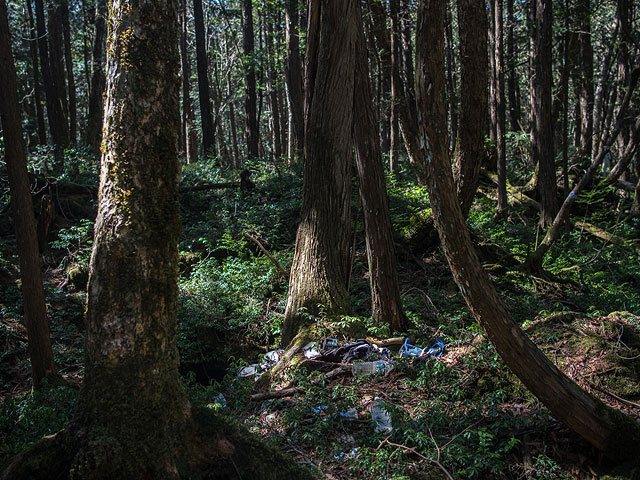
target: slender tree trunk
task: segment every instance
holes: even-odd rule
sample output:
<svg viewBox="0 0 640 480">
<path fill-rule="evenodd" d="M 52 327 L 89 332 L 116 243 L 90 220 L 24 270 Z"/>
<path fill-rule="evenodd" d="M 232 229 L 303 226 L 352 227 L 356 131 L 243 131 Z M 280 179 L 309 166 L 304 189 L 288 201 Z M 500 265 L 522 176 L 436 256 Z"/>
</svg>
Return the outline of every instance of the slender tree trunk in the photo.
<svg viewBox="0 0 640 480">
<path fill-rule="evenodd" d="M 614 130 L 610 133 L 605 142 L 603 148 L 586 171 L 581 179 L 567 196 L 540 244 L 527 258 L 526 263 L 529 269 L 534 272 L 540 272 L 542 269 L 542 264 L 544 256 L 559 237 L 562 229 L 569 217 L 571 207 L 579 194 L 590 182 L 593 176 L 603 161 L 611 146 L 616 140 L 623 126 L 627 110 L 631 99 L 632 93 L 636 86 L 640 77 L 640 66 L 632 72 L 629 84 L 626 89 L 626 93 L 617 115 Z"/>
<path fill-rule="evenodd" d="M 454 53 L 454 44 L 452 26 L 452 6 L 448 0 L 448 4 L 446 9 L 445 38 L 446 66 L 447 91 L 449 128 L 449 138 L 455 142 L 459 122 L 458 117 L 458 102 L 456 92 L 456 86 L 457 82 L 456 75 L 456 69 Z M 453 145 L 450 150 L 453 150 Z"/>
<path fill-rule="evenodd" d="M 640 425 L 633 419 L 604 405 L 601 401 L 588 394 L 559 370 L 520 329 L 493 287 L 474 250 L 455 196 L 446 140 L 446 106 L 440 94 L 445 88 L 444 69 L 444 51 L 442 26 L 444 22 L 443 2 L 436 0 L 421 0 L 419 4 L 417 40 L 417 93 L 419 110 L 431 112 L 421 118 L 420 129 L 425 146 L 432 154 L 431 161 L 427 163 L 429 192 L 434 217 L 450 268 L 468 306 L 507 365 L 533 394 L 537 396 L 553 415 L 604 453 L 616 459 L 635 459 L 640 453 Z"/>
<path fill-rule="evenodd" d="M 366 44 L 359 5 L 356 5 L 355 15 L 358 30 L 355 54 L 354 125 L 354 135 L 356 147 L 356 161 L 359 181 L 360 197 L 363 208 L 366 234 L 367 255 L 369 268 L 369 277 L 372 301 L 372 318 L 379 324 L 388 323 L 394 331 L 406 331 L 408 323 L 402 307 L 392 234 L 392 227 L 389 212 L 383 165 L 376 117 L 370 83 Z"/>
<path fill-rule="evenodd" d="M 197 133 L 195 127 L 195 118 L 191 102 L 190 93 L 191 66 L 187 41 L 187 27 L 188 23 L 187 12 L 187 5 L 186 0 L 181 0 L 181 23 L 180 46 L 182 70 L 182 106 L 183 112 L 182 129 L 184 141 L 186 163 L 192 163 L 197 161 L 198 151 L 198 142 Z"/>
<path fill-rule="evenodd" d="M 41 146 L 47 143 L 46 129 L 43 106 L 43 97 L 42 88 L 40 82 L 40 71 L 38 61 L 38 47 L 37 34 L 30 0 L 26 0 L 28 14 L 29 28 L 29 39 L 31 66 L 33 70 L 34 96 L 36 111 L 38 142 Z"/>
<path fill-rule="evenodd" d="M 508 21 L 507 30 L 507 86 L 509 102 L 509 122 L 511 131 L 517 131 L 521 130 L 520 119 L 521 117 L 519 95 L 519 82 L 516 67 L 516 63 L 518 52 L 514 33 L 516 21 L 513 11 L 513 6 L 514 0 L 506 0 L 507 16 Z"/>
<path fill-rule="evenodd" d="M 66 145 L 65 132 L 65 120 L 61 102 L 54 81 L 49 58 L 49 47 L 47 39 L 47 31 L 44 10 L 43 0 L 35 0 L 35 9 L 38 40 L 38 48 L 45 92 L 47 116 L 52 143 L 54 144 L 55 160 L 58 168 L 62 169 L 64 160 L 63 155 L 63 149 Z"/>
<path fill-rule="evenodd" d="M 356 28 L 355 21 L 355 2 L 326 2 L 322 0 L 311 0 L 309 6 L 309 27 L 307 41 L 306 74 L 306 101 L 305 156 L 303 198 L 300 224 L 298 229 L 282 336 L 282 345 L 288 345 L 304 323 L 301 308 L 311 315 L 319 313 L 318 306 L 328 313 L 347 313 L 351 311 L 346 282 L 348 269 L 350 234 L 351 140 L 353 107 Z"/>
<path fill-rule="evenodd" d="M 275 55 L 273 43 L 274 31 L 272 22 L 269 17 L 273 15 L 267 15 L 265 22 L 265 36 L 267 53 L 269 57 L 268 74 L 269 102 L 270 114 L 270 120 L 272 135 L 272 152 L 275 159 L 282 157 L 282 148 L 280 132 L 280 111 L 278 101 L 278 93 L 276 73 L 274 62 Z"/>
<path fill-rule="evenodd" d="M 95 5 L 94 34 L 91 59 L 91 80 L 90 85 L 86 137 L 86 142 L 95 153 L 99 153 L 102 136 L 102 129 L 104 105 L 104 101 L 103 97 L 105 89 L 104 54 L 104 45 L 106 29 L 107 0 L 97 0 Z"/>
<path fill-rule="evenodd" d="M 620 40 L 618 60 L 618 68 L 617 79 L 619 85 L 626 85 L 631 71 L 632 60 L 631 49 L 634 44 L 634 37 L 632 20 L 633 4 L 633 0 L 618 0 L 618 6 L 616 14 L 620 27 Z M 619 150 L 622 152 L 625 146 L 629 141 L 630 137 L 629 127 L 630 119 L 625 119 L 623 123 L 618 141 Z M 626 92 L 621 88 L 618 92 L 618 100 L 616 103 L 620 104 Z M 613 144 L 609 146 L 613 149 Z"/>
<path fill-rule="evenodd" d="M 63 13 L 64 7 L 63 0 L 49 0 L 48 5 L 48 16 L 47 20 L 48 28 L 47 37 L 49 45 L 49 61 L 54 87 L 57 92 L 57 97 L 61 105 L 63 121 L 61 128 L 63 136 L 63 141 L 62 146 L 65 147 L 69 144 L 69 109 L 65 85 L 64 53 L 63 40 Z"/>
<path fill-rule="evenodd" d="M 391 105 L 388 129 L 390 135 L 389 140 L 389 170 L 394 173 L 398 171 L 398 155 L 399 151 L 398 146 L 398 103 L 405 100 L 399 97 L 400 84 L 402 80 L 400 74 L 401 52 L 400 48 L 401 42 L 401 28 L 399 18 L 399 0 L 389 0 L 390 36 L 391 87 Z"/>
<path fill-rule="evenodd" d="M 577 35 L 579 44 L 580 60 L 580 104 L 582 125 L 581 126 L 581 134 L 579 155 L 584 158 L 590 159 L 592 150 L 593 134 L 594 87 L 593 84 L 593 50 L 591 42 L 591 0 L 578 0 L 576 7 L 576 12 L 575 16 L 578 20 L 578 26 L 579 32 Z"/>
<path fill-rule="evenodd" d="M 607 50 L 601 65 L 601 69 L 599 73 L 597 86 L 595 92 L 593 118 L 593 137 L 591 159 L 593 161 L 599 152 L 602 146 L 602 125 L 604 114 L 604 106 L 606 86 L 609 82 L 609 78 L 612 64 L 615 42 L 610 42 Z M 617 33 L 619 29 L 619 25 L 617 24 L 613 34 L 613 38 L 617 37 Z"/>
<path fill-rule="evenodd" d="M 0 0 L 0 85 L 0 117 L 4 136 L 5 160 L 9 182 L 19 259 L 24 312 L 24 322 L 27 330 L 33 385 L 34 389 L 39 389 L 44 378 L 57 375 L 54 362 L 49 333 L 35 223 L 28 176 L 20 110 L 17 93 L 17 86 L 15 66 L 11 50 L 11 40 L 8 23 L 6 0 Z"/>
<path fill-rule="evenodd" d="M 69 18 L 69 8 L 66 0 L 61 0 L 60 5 L 62 20 L 62 26 L 64 46 L 64 55 L 65 63 L 68 94 L 69 114 L 69 135 L 71 144 L 77 142 L 77 110 L 76 89 L 73 68 L 73 63 L 71 47 L 71 38 Z"/>
<path fill-rule="evenodd" d="M 194 19 L 196 39 L 196 57 L 200 111 L 201 118 L 202 138 L 202 147 L 204 155 L 211 154 L 215 156 L 215 136 L 211 106 L 210 97 L 208 67 L 208 61 L 206 49 L 204 18 L 202 4 L 202 0 L 193 0 L 194 6 Z"/>
<path fill-rule="evenodd" d="M 489 137 L 493 148 L 496 142 L 496 136 L 497 112 L 496 107 L 497 103 L 496 92 L 496 60 L 495 51 L 496 47 L 495 34 L 495 0 L 488 0 L 488 8 L 486 14 L 488 17 L 488 44 L 489 66 Z"/>
<path fill-rule="evenodd" d="M 291 122 L 293 137 L 292 148 L 289 153 L 290 161 L 302 154 L 304 147 L 304 97 L 303 86 L 302 63 L 300 55 L 299 34 L 299 26 L 298 0 L 285 0 L 286 18 L 286 79 L 289 107 L 291 115 Z"/>
<path fill-rule="evenodd" d="M 502 216 L 507 214 L 508 206 L 506 185 L 507 181 L 506 162 L 506 115 L 504 79 L 503 36 L 503 0 L 494 0 L 494 44 L 495 48 L 494 52 L 495 58 L 494 62 L 495 66 L 495 103 L 496 125 L 496 144 L 498 185 L 497 192 L 497 214 Z"/>
<path fill-rule="evenodd" d="M 552 0 L 533 0 L 532 4 L 535 24 L 532 54 L 536 76 L 532 79 L 531 98 L 532 121 L 531 128 L 531 142 L 532 164 L 538 164 L 538 187 L 542 207 L 540 223 L 543 228 L 551 225 L 558 209 L 555 164 L 553 142 L 552 117 L 551 105 L 552 71 Z"/>
<path fill-rule="evenodd" d="M 458 0 L 458 30 L 460 41 L 461 77 L 461 113 L 455 152 L 454 168 L 458 195 L 464 218 L 468 215 L 477 189 L 480 169 L 484 148 L 485 124 L 487 116 L 487 75 L 488 71 L 487 60 L 487 30 L 484 0 Z"/>
<path fill-rule="evenodd" d="M 245 59 L 244 65 L 245 73 L 245 132 L 246 138 L 248 159 L 256 159 L 259 155 L 259 136 L 257 110 L 256 71 L 256 61 L 254 57 L 254 37 L 252 0 L 242 0 L 242 7 L 243 52 Z"/>
</svg>

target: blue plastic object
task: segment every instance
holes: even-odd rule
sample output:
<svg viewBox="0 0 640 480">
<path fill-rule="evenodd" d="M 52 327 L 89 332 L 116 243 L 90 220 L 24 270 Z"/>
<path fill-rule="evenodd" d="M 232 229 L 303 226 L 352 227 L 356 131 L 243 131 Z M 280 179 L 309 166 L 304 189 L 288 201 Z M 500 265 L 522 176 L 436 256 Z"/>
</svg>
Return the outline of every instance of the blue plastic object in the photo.
<svg viewBox="0 0 640 480">
<path fill-rule="evenodd" d="M 423 348 L 412 345 L 409 342 L 408 336 L 399 351 L 399 356 L 411 356 L 415 357 L 434 356 L 435 358 L 439 358 L 443 355 L 445 346 L 443 339 L 439 337 L 434 340 L 431 344 L 429 348 Z"/>
</svg>

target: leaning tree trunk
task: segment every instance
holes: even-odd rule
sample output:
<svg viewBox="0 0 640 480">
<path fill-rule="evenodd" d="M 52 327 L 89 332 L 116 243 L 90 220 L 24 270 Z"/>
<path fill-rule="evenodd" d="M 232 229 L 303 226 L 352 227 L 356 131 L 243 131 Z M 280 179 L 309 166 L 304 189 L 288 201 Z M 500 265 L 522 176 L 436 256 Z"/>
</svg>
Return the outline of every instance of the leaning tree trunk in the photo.
<svg viewBox="0 0 640 480">
<path fill-rule="evenodd" d="M 640 454 L 640 426 L 636 421 L 609 407 L 583 390 L 559 370 L 518 327 L 498 295 L 482 267 L 474 249 L 454 192 L 447 145 L 446 110 L 441 93 L 445 88 L 442 26 L 444 21 L 443 3 L 438 0 L 421 0 L 418 13 L 416 86 L 419 109 L 430 114 L 422 116 L 420 131 L 424 149 L 431 153 L 431 161 L 426 164 L 431 204 L 435 220 L 450 268 L 468 306 L 507 365 L 530 390 L 550 410 L 551 414 L 607 455 L 615 459 L 634 459 Z"/>
<path fill-rule="evenodd" d="M 307 92 L 307 116 L 305 134 L 305 157 L 303 199 L 300 224 L 298 229 L 281 344 L 286 345 L 294 338 L 303 322 L 301 308 L 312 314 L 319 313 L 318 306 L 328 313 L 349 313 L 351 309 L 346 285 L 349 247 L 351 175 L 350 171 L 356 27 L 354 21 L 354 1 L 328 3 L 323 0 L 310 0 L 306 76 Z"/>
<path fill-rule="evenodd" d="M 467 217 L 476 192 L 484 146 L 485 124 L 487 116 L 487 30 L 484 0 L 458 0 L 458 23 L 460 43 L 461 75 L 461 113 L 455 152 L 455 161 L 454 165 L 458 197 L 460 202 L 463 215 Z"/>
<path fill-rule="evenodd" d="M 34 389 L 39 388 L 43 379 L 56 374 L 48 327 L 35 221 L 26 164 L 26 157 L 22 129 L 20 109 L 18 100 L 15 64 L 12 56 L 6 4 L 4 0 L 0 0 L 0 64 L 4 67 L 0 68 L 0 115 L 4 137 L 6 167 L 9 181 L 19 258 L 24 311 L 24 322 L 27 329 L 33 384 Z"/>
<path fill-rule="evenodd" d="M 356 19 L 358 30 L 356 49 L 354 106 L 354 133 L 356 148 L 356 161 L 359 181 L 360 197 L 363 207 L 366 235 L 367 256 L 369 268 L 369 278 L 372 301 L 372 317 L 377 324 L 388 323 L 394 331 L 406 331 L 408 323 L 402 307 L 392 232 L 377 123 L 370 83 L 366 44 L 359 6 L 356 6 Z"/>
</svg>

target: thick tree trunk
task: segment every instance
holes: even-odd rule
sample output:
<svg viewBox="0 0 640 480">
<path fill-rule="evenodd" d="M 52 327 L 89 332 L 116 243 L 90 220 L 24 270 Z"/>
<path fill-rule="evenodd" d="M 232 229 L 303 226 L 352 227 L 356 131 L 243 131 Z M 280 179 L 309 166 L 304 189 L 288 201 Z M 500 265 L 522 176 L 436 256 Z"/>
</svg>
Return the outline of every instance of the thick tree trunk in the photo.
<svg viewBox="0 0 640 480">
<path fill-rule="evenodd" d="M 256 71 L 256 62 L 254 58 L 254 37 L 252 0 L 242 0 L 242 7 L 243 52 L 245 59 L 244 63 L 245 77 L 245 131 L 247 147 L 247 156 L 249 160 L 256 159 L 259 155 L 259 136 L 257 110 Z"/>
<path fill-rule="evenodd" d="M 531 53 L 534 64 L 535 74 L 531 82 L 531 109 L 532 113 L 531 134 L 531 143 L 532 165 L 538 165 L 538 189 L 540 194 L 541 212 L 540 225 L 544 227 L 551 225 L 558 209 L 557 202 L 557 193 L 552 122 L 551 99 L 552 75 L 552 0 L 533 0 L 531 6 L 534 10 L 533 17 L 535 24 Z"/>
<path fill-rule="evenodd" d="M 390 36 L 390 42 L 389 46 L 390 52 L 389 56 L 391 73 L 391 98 L 389 122 L 387 126 L 389 133 L 389 170 L 393 173 L 398 172 L 398 156 L 399 152 L 398 145 L 398 103 L 405 100 L 398 95 L 402 88 L 401 85 L 400 67 L 401 61 L 400 51 L 401 39 L 401 28 L 399 18 L 399 0 L 389 0 Z"/>
<path fill-rule="evenodd" d="M 26 1 L 27 6 L 29 27 L 29 38 L 30 54 L 34 88 L 34 98 L 36 110 L 36 115 L 38 138 L 38 143 L 44 146 L 47 142 L 46 129 L 43 106 L 43 99 L 42 88 L 40 82 L 40 71 L 38 61 L 38 45 L 37 36 L 31 3 L 31 0 Z"/>
<path fill-rule="evenodd" d="M 6 5 L 5 0 L 0 0 L 0 85 L 0 116 L 4 138 L 6 166 L 9 182 L 19 259 L 24 312 L 24 322 L 27 329 L 33 384 L 34 389 L 39 388 L 44 378 L 56 375 L 49 333 L 34 216 L 27 170 L 20 109 L 18 99 L 15 65 L 11 51 L 11 45 Z"/>
<path fill-rule="evenodd" d="M 378 130 L 369 76 L 366 44 L 361 18 L 360 8 L 356 6 L 356 19 L 358 31 L 355 56 L 354 127 L 354 135 L 356 147 L 356 160 L 359 182 L 360 199 L 363 207 L 366 235 L 367 256 L 369 268 L 369 279 L 372 301 L 372 318 L 378 323 L 388 323 L 394 331 L 406 331 L 408 324 L 402 306 L 388 203 Z"/>
<path fill-rule="evenodd" d="M 461 75 L 461 111 L 455 155 L 454 167 L 458 196 L 464 217 L 468 216 L 477 188 L 484 147 L 485 126 L 487 115 L 487 30 L 484 0 L 458 0 L 458 24 L 460 43 Z"/>
<path fill-rule="evenodd" d="M 303 85 L 302 62 L 300 56 L 299 33 L 299 26 L 298 0 L 286 0 L 285 4 L 286 14 L 286 78 L 289 107 L 291 115 L 291 127 L 293 136 L 292 147 L 289 153 L 290 163 L 295 158 L 302 155 L 304 147 L 304 98 Z"/>
<path fill-rule="evenodd" d="M 494 289 L 474 250 L 455 196 L 446 142 L 446 108 L 440 92 L 445 88 L 442 26 L 444 22 L 443 2 L 436 0 L 421 0 L 418 13 L 416 86 L 419 109 L 430 114 L 422 117 L 420 130 L 424 145 L 432 154 L 432 160 L 427 163 L 429 192 L 434 217 L 451 270 L 468 306 L 507 365 L 550 411 L 553 416 L 564 423 L 608 456 L 617 459 L 635 459 L 640 453 L 640 425 L 634 420 L 607 406 L 581 389 L 552 363 L 518 327 Z"/>
<path fill-rule="evenodd" d="M 311 0 L 309 11 L 309 28 L 307 42 L 306 86 L 307 86 L 304 181 L 301 220 L 298 229 L 282 336 L 282 344 L 286 345 L 294 338 L 303 322 L 302 307 L 311 315 L 319 313 L 319 309 L 330 314 L 351 312 L 346 283 L 348 267 L 350 234 L 351 150 L 356 29 L 354 18 L 355 1 L 326 3 L 322 0 Z"/>
<path fill-rule="evenodd" d="M 95 7 L 94 34 L 91 59 L 91 77 L 89 98 L 86 137 L 86 141 L 93 152 L 99 153 L 102 136 L 102 129 L 104 106 L 104 101 L 103 97 L 105 88 L 104 55 L 104 43 L 106 30 L 107 0 L 97 0 Z"/>
<path fill-rule="evenodd" d="M 208 69 L 208 59 L 206 49 L 205 31 L 202 0 L 193 0 L 194 8 L 194 19 L 196 42 L 196 59 L 198 82 L 198 88 L 202 134 L 202 147 L 204 155 L 211 154 L 215 155 L 215 136 L 210 97 Z"/>
</svg>

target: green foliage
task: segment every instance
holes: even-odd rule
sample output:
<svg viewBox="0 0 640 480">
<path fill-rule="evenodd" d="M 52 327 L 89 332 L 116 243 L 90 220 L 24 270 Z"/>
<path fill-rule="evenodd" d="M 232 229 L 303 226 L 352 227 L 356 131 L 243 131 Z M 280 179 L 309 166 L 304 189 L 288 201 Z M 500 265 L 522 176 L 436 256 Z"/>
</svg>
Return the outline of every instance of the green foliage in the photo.
<svg viewBox="0 0 640 480">
<path fill-rule="evenodd" d="M 67 266 L 73 264 L 80 265 L 83 269 L 88 270 L 93 240 L 93 220 L 81 219 L 78 225 L 74 225 L 68 228 L 63 228 L 58 231 L 58 239 L 50 243 L 51 248 L 67 251 L 63 260 L 63 264 Z"/>
<path fill-rule="evenodd" d="M 67 386 L 49 387 L 45 385 L 41 390 L 33 393 L 25 393 L 15 397 L 6 397 L 0 405 L 0 472 L 7 460 L 44 436 L 58 432 L 70 421 L 75 406 L 78 390 Z"/>
</svg>

